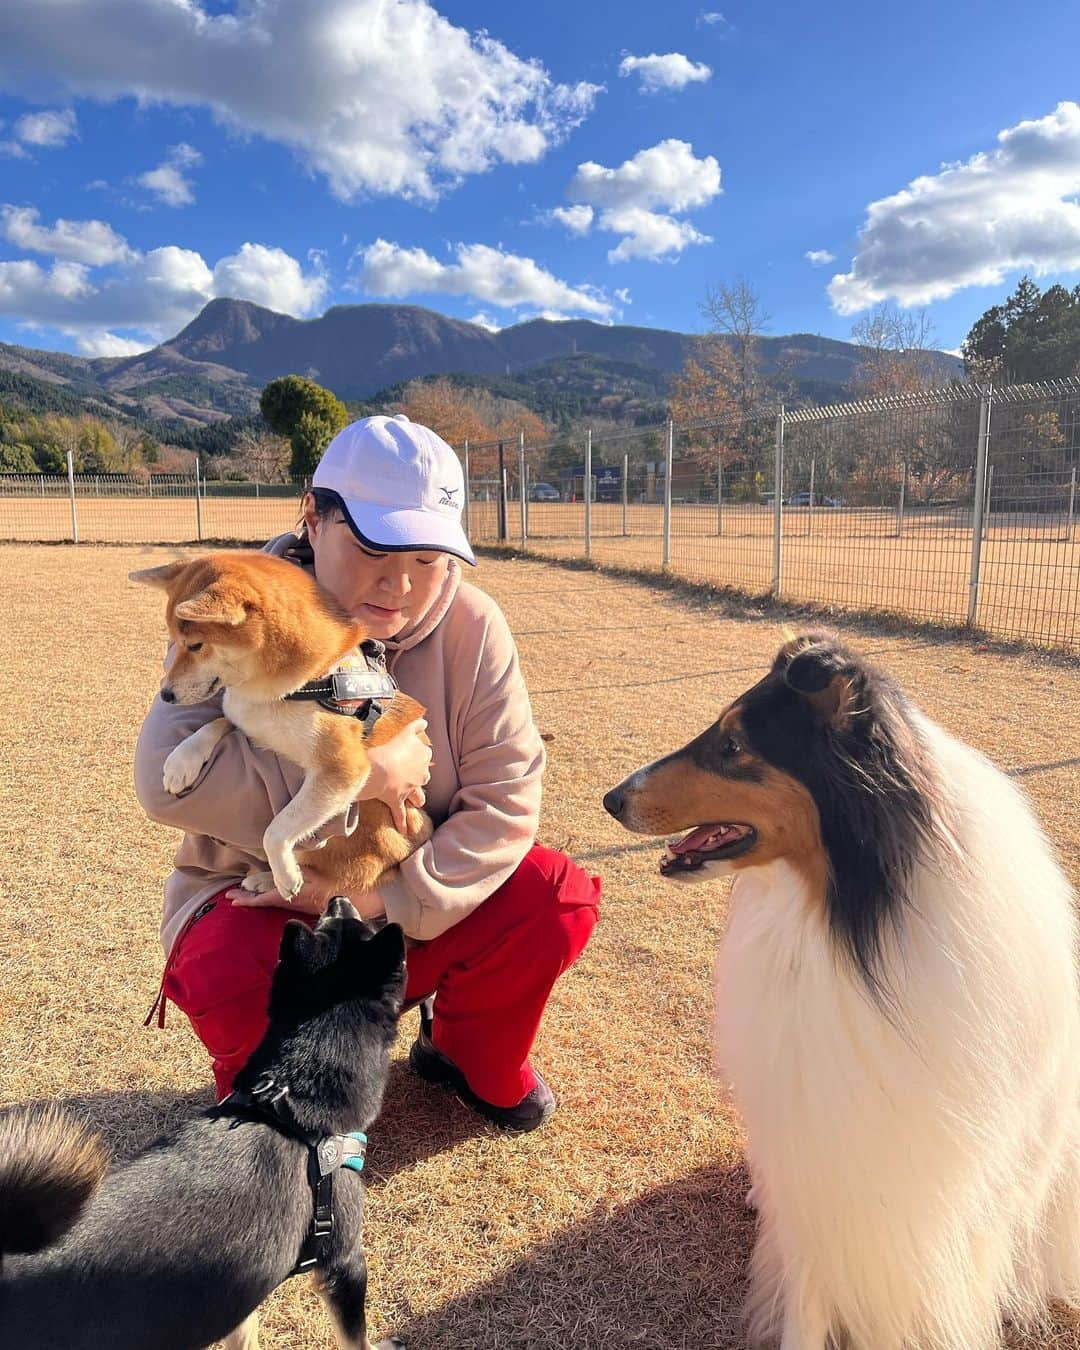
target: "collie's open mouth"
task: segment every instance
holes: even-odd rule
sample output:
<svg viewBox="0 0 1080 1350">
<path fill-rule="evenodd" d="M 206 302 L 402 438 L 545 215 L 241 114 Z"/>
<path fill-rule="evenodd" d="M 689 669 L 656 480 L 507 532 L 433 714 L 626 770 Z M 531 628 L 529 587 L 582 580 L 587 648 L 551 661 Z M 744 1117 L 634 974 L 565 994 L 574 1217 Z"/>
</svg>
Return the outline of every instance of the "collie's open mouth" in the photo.
<svg viewBox="0 0 1080 1350">
<path fill-rule="evenodd" d="M 757 835 L 752 826 L 739 823 L 715 823 L 696 828 L 680 839 L 669 842 L 666 853 L 659 864 L 662 875 L 672 875 L 697 870 L 707 862 L 739 856 L 749 850 L 756 843 Z"/>
</svg>

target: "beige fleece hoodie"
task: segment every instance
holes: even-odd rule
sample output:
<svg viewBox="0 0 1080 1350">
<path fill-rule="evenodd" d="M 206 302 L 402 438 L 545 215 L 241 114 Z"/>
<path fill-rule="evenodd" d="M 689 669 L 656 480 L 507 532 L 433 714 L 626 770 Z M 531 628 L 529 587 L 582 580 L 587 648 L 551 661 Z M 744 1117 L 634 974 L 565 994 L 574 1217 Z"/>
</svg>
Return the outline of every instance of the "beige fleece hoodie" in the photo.
<svg viewBox="0 0 1080 1350">
<path fill-rule="evenodd" d="M 425 706 L 433 753 L 426 805 L 437 827 L 431 840 L 402 864 L 399 875 L 380 888 L 388 916 L 415 939 L 431 940 L 468 914 L 512 874 L 536 838 L 545 752 L 534 723 L 513 640 L 501 610 L 485 593 L 461 580 L 460 566 L 452 559 L 444 587 L 427 614 L 387 645 L 390 671 L 401 688 Z M 135 789 L 149 818 L 185 832 L 166 886 L 161 939 L 167 953 L 190 914 L 207 898 L 265 864 L 260 842 L 267 824 L 298 790 L 304 774 L 294 764 L 254 745 L 236 728 L 220 741 L 195 785 L 177 797 L 162 788 L 162 768 L 169 752 L 195 729 L 221 714 L 221 695 L 209 702 L 183 707 L 154 698 L 140 733 L 135 755 Z M 307 538 L 289 533 L 269 542 L 265 550 L 314 570 Z M 352 831 L 356 808 L 322 828 L 319 839 Z"/>
</svg>

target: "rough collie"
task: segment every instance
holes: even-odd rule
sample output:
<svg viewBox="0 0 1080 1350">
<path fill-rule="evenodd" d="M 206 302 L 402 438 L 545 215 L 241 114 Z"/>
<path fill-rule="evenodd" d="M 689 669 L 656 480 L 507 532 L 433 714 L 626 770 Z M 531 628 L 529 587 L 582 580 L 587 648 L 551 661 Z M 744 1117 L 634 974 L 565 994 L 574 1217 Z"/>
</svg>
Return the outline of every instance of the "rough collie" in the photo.
<svg viewBox="0 0 1080 1350">
<path fill-rule="evenodd" d="M 758 1228 L 748 1306 L 751 1337 L 792 1350 L 984 1350 L 997 1345 L 1005 1321 L 1031 1329 L 1044 1325 L 1050 1300 L 1080 1305 L 1080 1024 L 1074 896 L 1023 796 L 1009 779 L 910 705 L 895 685 L 828 634 L 812 633 L 785 644 L 768 673 L 687 746 L 634 773 L 604 798 L 606 809 L 629 830 L 650 835 L 690 830 L 669 846 L 660 870 L 674 881 L 701 881 L 734 872 L 730 918 L 716 970 L 717 1054 L 745 1120 Z"/>
</svg>

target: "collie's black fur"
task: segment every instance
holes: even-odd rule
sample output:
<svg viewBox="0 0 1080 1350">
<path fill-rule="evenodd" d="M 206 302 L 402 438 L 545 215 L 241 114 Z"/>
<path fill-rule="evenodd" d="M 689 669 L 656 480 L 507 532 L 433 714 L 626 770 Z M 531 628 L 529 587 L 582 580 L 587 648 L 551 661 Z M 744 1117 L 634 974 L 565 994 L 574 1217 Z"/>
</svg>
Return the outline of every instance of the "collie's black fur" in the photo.
<svg viewBox="0 0 1080 1350">
<path fill-rule="evenodd" d="M 216 1106 L 108 1175 L 88 1200 L 101 1166 L 98 1152 L 74 1122 L 64 1131 L 53 1116 L 16 1110 L 0 1118 L 0 1238 L 7 1253 L 31 1251 L 73 1223 L 60 1241 L 32 1255 L 11 1255 L 0 1279 L 0 1345 L 39 1350 L 195 1350 L 228 1335 L 290 1274 L 313 1216 L 307 1146 L 260 1119 L 242 1119 Z M 286 1087 L 298 1124 L 316 1134 L 366 1130 L 380 1110 L 405 982 L 403 935 L 395 924 L 376 932 L 339 898 L 313 931 L 298 921 L 286 926 L 270 1001 L 270 1028 L 236 1083 L 246 1089 L 264 1072 Z M 355 1172 L 342 1170 L 336 1178 L 334 1241 L 324 1275 L 325 1293 L 345 1334 L 362 1344 L 366 1272 L 361 1241 L 363 1182 Z"/>
<path fill-rule="evenodd" d="M 899 932 L 912 870 L 931 840 L 940 835 L 944 813 L 942 796 L 903 694 L 892 681 L 841 645 L 833 634 L 813 631 L 791 642 L 780 650 L 768 675 L 738 700 L 739 718 L 751 747 L 764 759 L 805 785 L 816 805 L 829 869 L 827 905 L 833 935 L 876 995 L 887 995 L 880 977 L 882 947 L 890 931 Z"/>
</svg>

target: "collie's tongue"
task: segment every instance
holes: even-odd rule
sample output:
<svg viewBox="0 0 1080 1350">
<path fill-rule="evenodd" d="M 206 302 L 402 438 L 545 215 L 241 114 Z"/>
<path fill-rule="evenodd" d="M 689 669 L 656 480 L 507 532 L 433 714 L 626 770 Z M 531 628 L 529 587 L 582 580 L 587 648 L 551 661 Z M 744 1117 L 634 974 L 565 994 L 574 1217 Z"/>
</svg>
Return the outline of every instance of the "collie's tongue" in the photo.
<svg viewBox="0 0 1080 1350">
<path fill-rule="evenodd" d="M 709 852 L 725 846 L 742 837 L 746 832 L 746 827 L 730 824 L 711 824 L 694 829 L 680 840 L 669 842 L 668 847 L 671 852 L 678 855 L 696 852 Z"/>
</svg>

